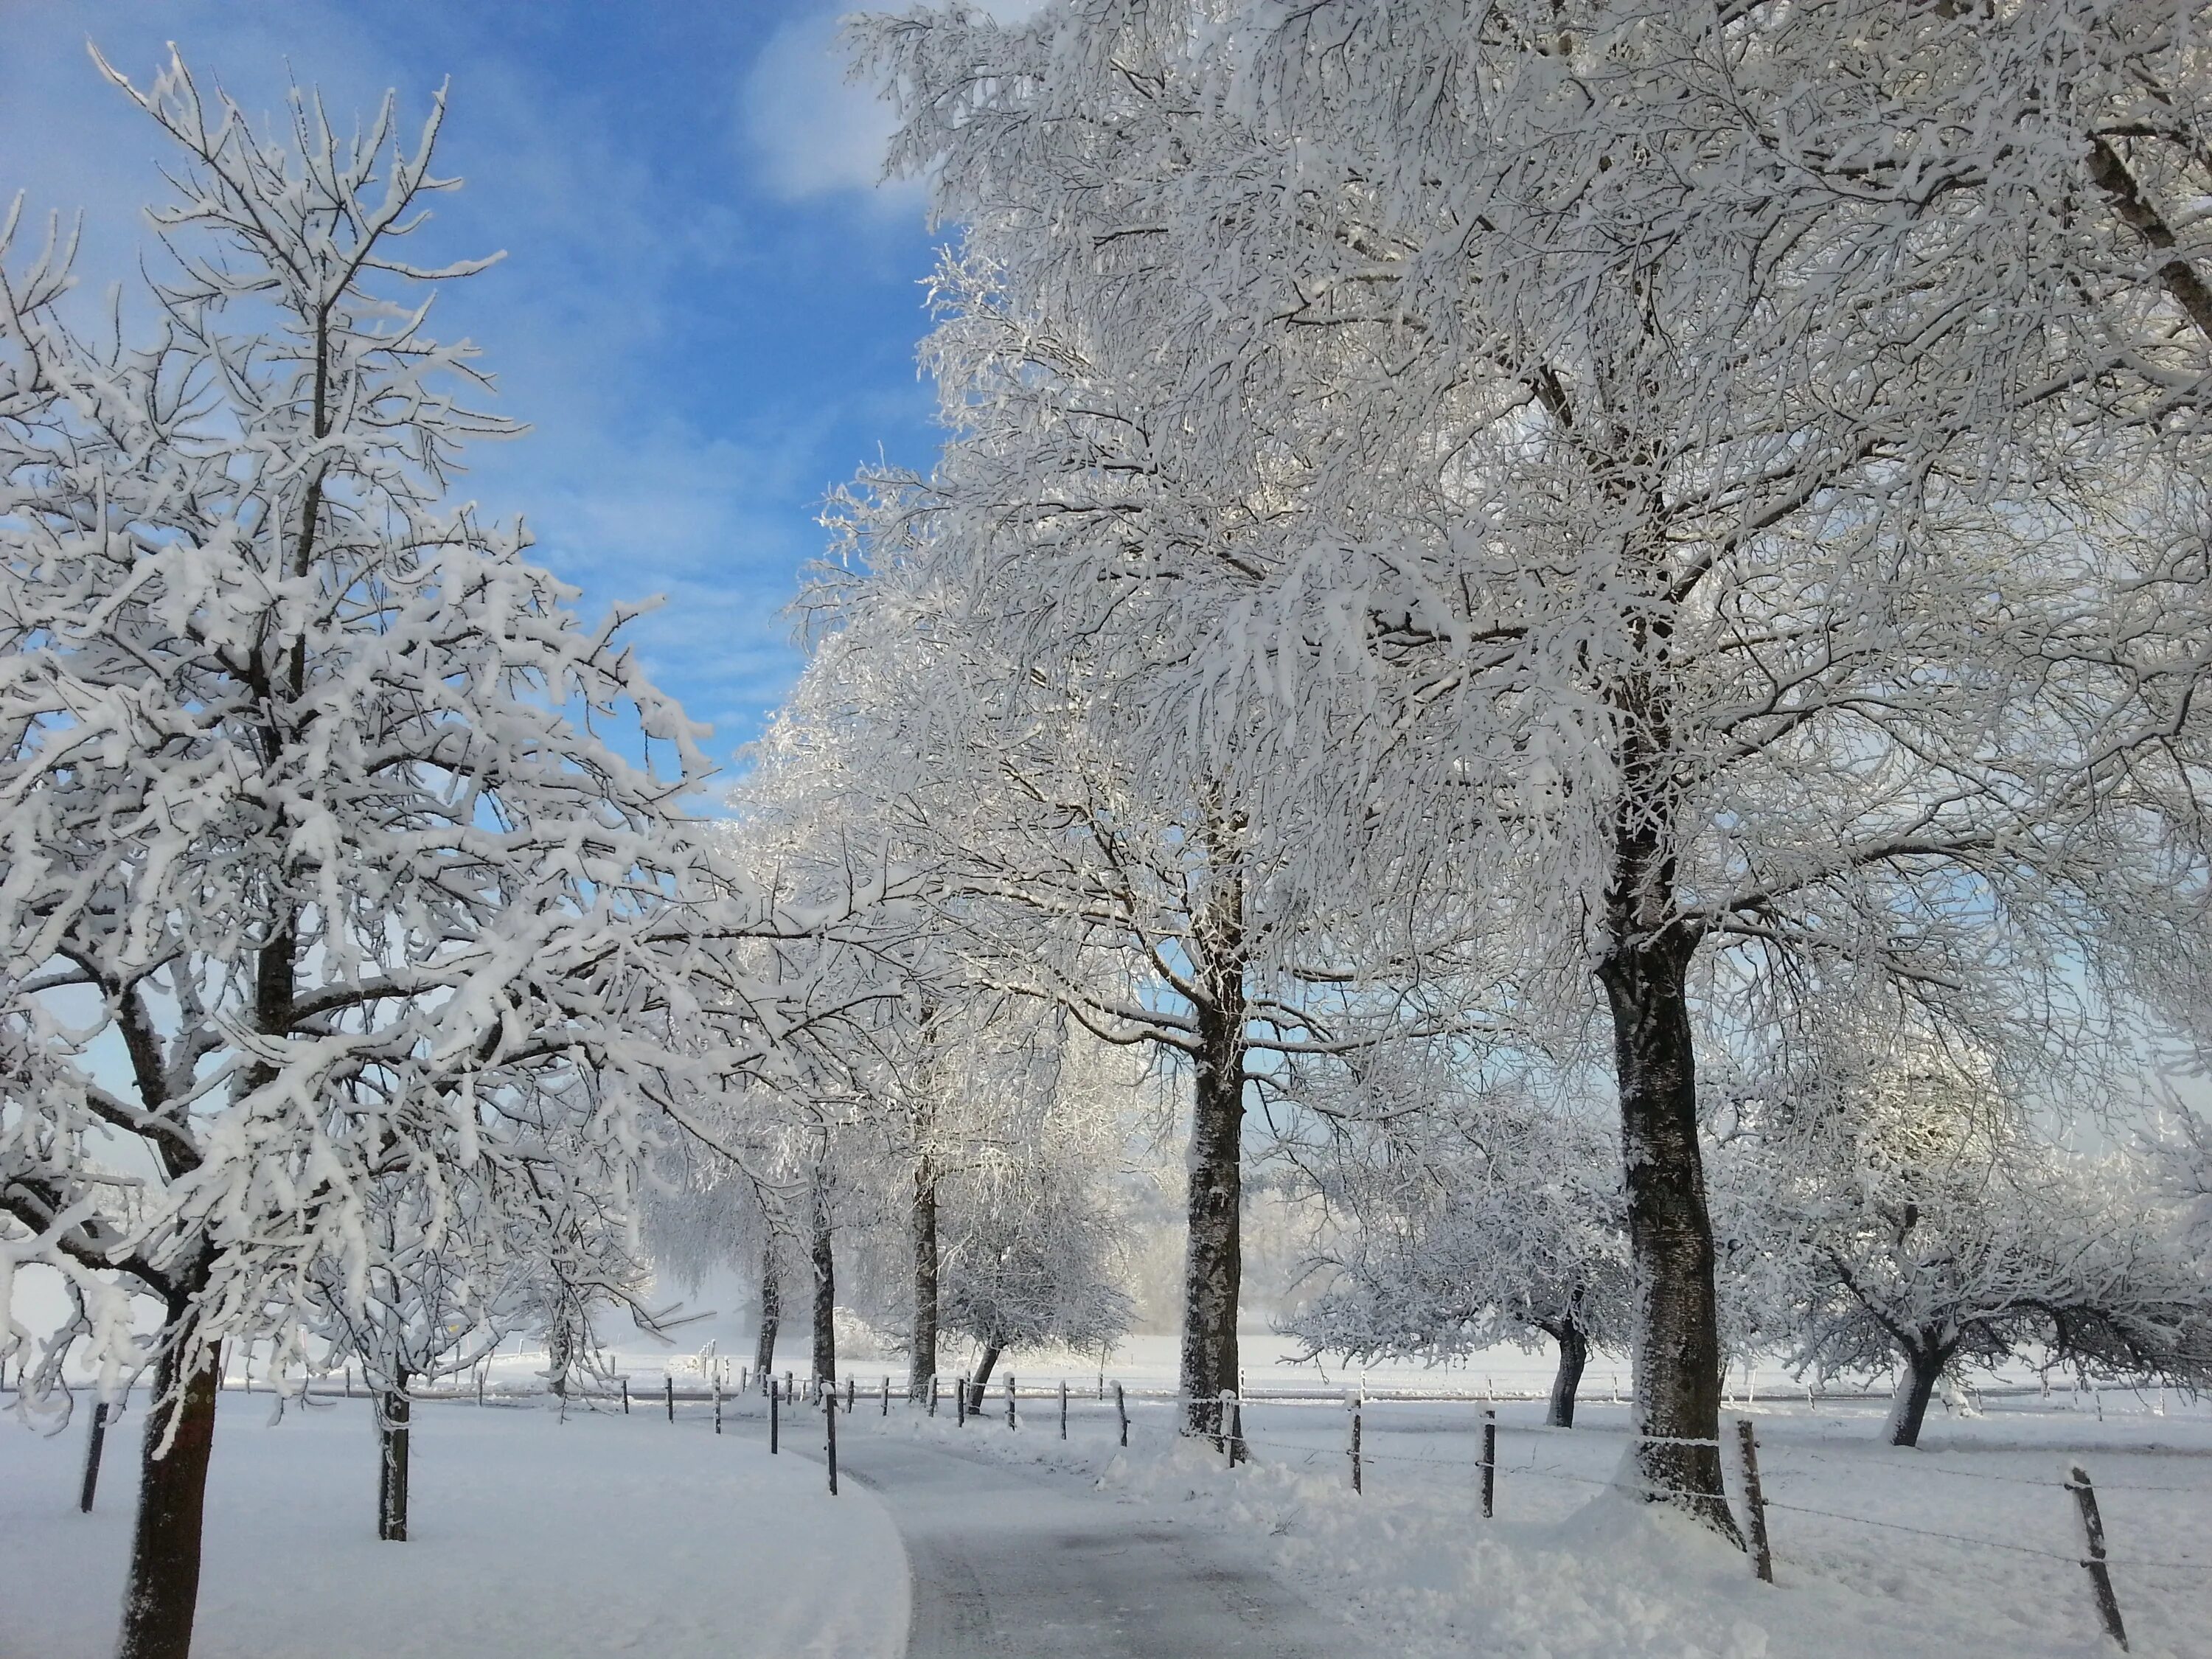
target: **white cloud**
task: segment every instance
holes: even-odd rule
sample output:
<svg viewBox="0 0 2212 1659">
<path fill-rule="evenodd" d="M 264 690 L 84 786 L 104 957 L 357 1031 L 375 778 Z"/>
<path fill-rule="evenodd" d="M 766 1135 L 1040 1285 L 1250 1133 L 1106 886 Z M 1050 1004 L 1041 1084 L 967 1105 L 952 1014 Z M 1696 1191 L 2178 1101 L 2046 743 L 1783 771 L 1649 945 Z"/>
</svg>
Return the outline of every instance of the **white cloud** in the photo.
<svg viewBox="0 0 2212 1659">
<path fill-rule="evenodd" d="M 905 184 L 881 185 L 884 158 L 896 125 L 893 112 L 870 88 L 848 80 L 835 11 L 821 10 L 793 18 L 775 30 L 744 77 L 739 110 L 744 132 L 764 186 L 787 201 L 844 191 L 884 189 L 891 193 L 911 197 L 915 187 Z"/>
<path fill-rule="evenodd" d="M 775 28 L 743 80 L 739 112 L 743 134 L 765 187 L 787 201 L 848 191 L 878 191 L 904 206 L 919 199 L 920 186 L 909 180 L 883 181 L 884 165 L 896 120 L 890 104 L 867 85 L 847 79 L 848 61 L 838 32 L 844 4 L 804 10 Z M 980 9 L 1003 22 L 1014 22 L 1036 13 L 1047 0 L 983 0 Z"/>
<path fill-rule="evenodd" d="M 138 80 L 161 63 L 162 30 L 182 36 L 197 72 L 225 79 L 252 111 L 282 110 L 288 62 L 305 84 L 324 88 L 341 119 L 398 84 L 404 119 L 416 119 L 447 66 L 455 68 L 453 112 L 441 157 L 471 182 L 425 230 L 425 260 L 508 248 L 508 260 L 440 298 L 433 325 L 441 338 L 474 337 L 501 381 L 497 406 L 533 425 L 521 442 L 477 447 L 459 491 L 497 519 L 527 513 L 544 563 L 586 590 L 580 608 L 593 617 L 610 601 L 666 595 L 634 635 L 654 675 L 718 730 L 709 750 L 720 757 L 754 732 L 798 667 L 781 608 L 793 592 L 797 565 L 823 549 L 813 503 L 866 447 L 858 431 L 919 425 L 926 400 L 902 359 L 877 383 L 848 364 L 814 386 L 774 380 L 727 339 L 725 311 L 753 302 L 757 270 L 804 256 L 834 282 L 872 246 L 853 199 L 919 216 L 918 191 L 823 200 L 784 224 L 756 225 L 726 166 L 678 180 L 657 173 L 650 145 L 618 117 L 632 87 L 569 86 L 558 66 L 518 47 L 495 49 L 425 0 L 405 31 L 365 32 L 343 0 L 55 0 L 24 12 L 0 58 L 0 207 L 21 187 L 32 213 L 86 204 L 85 306 L 112 279 L 135 283 L 136 258 L 148 240 L 139 204 L 161 197 L 162 148 L 144 117 L 100 81 L 82 52 L 91 33 Z M 890 123 L 832 58 L 834 0 L 793 6 L 811 33 L 785 31 L 818 53 L 816 88 L 878 122 L 867 150 L 801 194 L 872 183 Z M 807 312 L 772 287 L 761 329 L 811 327 Z M 684 331 L 712 314 L 706 357 L 686 351 Z M 736 384 L 700 388 L 711 375 L 737 375 Z"/>
</svg>

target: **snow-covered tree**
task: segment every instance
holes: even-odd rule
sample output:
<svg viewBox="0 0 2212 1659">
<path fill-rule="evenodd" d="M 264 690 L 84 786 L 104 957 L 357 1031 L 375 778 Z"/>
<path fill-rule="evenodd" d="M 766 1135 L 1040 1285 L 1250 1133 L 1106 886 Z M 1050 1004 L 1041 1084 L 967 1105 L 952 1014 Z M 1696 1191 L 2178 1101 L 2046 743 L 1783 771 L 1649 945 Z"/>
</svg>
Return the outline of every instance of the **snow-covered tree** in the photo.
<svg viewBox="0 0 2212 1659">
<path fill-rule="evenodd" d="M 1237 1385 L 1246 1117 L 1255 1078 L 1289 1054 L 1351 1052 L 1374 1040 L 1375 1029 L 1451 1029 L 1474 1018 L 1464 1002 L 1422 1005 L 1394 975 L 1451 951 L 1419 914 L 1382 904 L 1364 910 L 1340 884 L 1325 909 L 1291 877 L 1297 815 L 1286 810 L 1263 827 L 1197 768 L 1164 777 L 1127 750 L 1134 726 L 1104 715 L 1097 682 L 1141 681 L 1112 631 L 1098 634 L 1097 652 L 1024 664 L 938 576 L 936 538 L 963 534 L 944 471 L 927 483 L 873 475 L 848 495 L 838 515 L 850 566 L 824 574 L 805 597 L 823 623 L 812 660 L 770 744 L 807 753 L 873 795 L 864 814 L 928 890 L 928 950 L 962 994 L 1038 1003 L 1110 1045 L 1149 1049 L 1190 1081 L 1190 1119 L 1181 1382 L 1188 1430 L 1210 1433 L 1220 1393 Z"/>
<path fill-rule="evenodd" d="M 471 1206 L 465 1196 L 457 1204 L 415 1180 L 385 1179 L 363 1205 L 374 1242 L 358 1297 L 326 1269 L 322 1287 L 322 1366 L 360 1364 L 375 1414 L 380 1450 L 377 1510 L 379 1539 L 403 1542 L 407 1536 L 411 1449 L 411 1384 L 466 1369 L 489 1354 L 513 1322 L 508 1284 L 486 1283 L 491 1255 L 471 1236 Z"/>
<path fill-rule="evenodd" d="M 1548 1338 L 1559 1356 L 1547 1421 L 1571 1427 L 1579 1382 L 1591 1348 L 1618 1346 L 1628 1334 L 1627 1245 L 1617 1146 L 1601 1119 L 1543 1106 L 1521 1088 L 1437 1090 L 1385 1052 L 1352 1074 L 1294 1088 L 1291 1097 L 1310 1113 L 1325 1112 L 1328 1133 L 1297 1152 L 1297 1162 L 1327 1207 L 1330 1229 L 1309 1267 L 1323 1279 L 1317 1294 L 1284 1325 L 1311 1352 L 1338 1352 L 1357 1360 L 1410 1356 L 1435 1363 L 1509 1340 L 1529 1347 Z"/>
<path fill-rule="evenodd" d="M 896 870 L 902 899 L 854 915 L 838 962 L 843 1015 L 816 1022 L 793 1043 L 774 1091 L 749 1091 L 762 1149 L 753 1164 L 806 1242 L 816 1293 L 817 1372 L 831 1376 L 837 1286 L 876 1319 L 902 1327 L 912 1397 L 924 1398 L 939 1373 L 941 1334 L 970 1334 L 990 1352 L 1081 1336 L 1127 1304 L 1112 1285 L 1119 1250 L 1102 1181 L 1119 1165 L 1110 1148 L 1127 1116 L 1126 1091 L 1103 1082 L 1098 1047 L 1051 988 L 1069 952 L 1005 892 L 1005 832 L 991 814 L 1004 778 L 951 710 L 971 692 L 957 681 L 902 707 L 880 689 L 902 665 L 897 643 L 879 631 L 884 613 L 848 614 L 846 627 L 820 644 L 804 681 L 754 753 L 754 768 L 733 799 L 744 859 L 816 904 Z M 1062 953 L 1052 965 L 1022 959 L 1015 939 Z M 1040 1204 L 1067 1223 L 1058 1237 L 1045 1237 Z M 1028 924 L 1010 935 L 1000 905 Z"/>
<path fill-rule="evenodd" d="M 902 586 L 896 543 L 928 530 L 911 520 L 903 492 L 878 479 L 854 496 L 844 527 L 873 568 L 866 580 L 840 576 L 814 601 L 836 617 L 789 712 L 839 742 L 847 769 L 874 781 L 882 829 L 929 873 L 936 950 L 958 963 L 960 977 L 978 990 L 1056 1007 L 1109 1042 L 1153 1047 L 1189 1067 L 1193 1106 L 1187 1295 L 1182 1380 L 1195 1425 L 1235 1376 L 1244 1092 L 1249 1052 L 1296 1017 L 1255 981 L 1279 926 L 1254 914 L 1255 888 L 1265 884 L 1245 855 L 1243 817 L 1205 791 L 1137 793 L 1108 746 L 1091 744 L 1064 708 L 1007 711 L 994 688 L 1007 663 L 980 665 L 954 633 L 942 593 Z"/>
<path fill-rule="evenodd" d="M 871 1307 L 901 1328 L 911 1398 L 925 1401 L 939 1369 L 946 1271 L 968 1249 L 966 1194 L 978 1178 L 990 1179 L 1044 1131 L 1045 1108 L 1060 1076 L 1059 1015 L 1050 1006 L 966 985 L 941 962 L 909 1002 L 881 1005 L 887 1018 L 872 1028 L 858 1067 L 875 1109 L 861 1138 L 874 1144 L 875 1156 L 848 1158 L 853 1188 L 848 1213 L 860 1224 L 854 1243 L 860 1295 Z"/>
<path fill-rule="evenodd" d="M 716 1147 L 687 1138 L 672 1138 L 658 1149 L 644 1206 L 644 1243 L 659 1274 L 684 1283 L 696 1292 L 711 1271 L 729 1270 L 754 1283 L 757 1316 L 751 1370 L 763 1382 L 772 1374 L 781 1328 L 791 1230 L 779 1186 L 763 1178 L 772 1162 L 763 1149 L 750 1159 L 733 1157 L 730 1140 L 718 1134 Z"/>
<path fill-rule="evenodd" d="M 106 1379 L 154 1366 L 120 1652 L 179 1659 L 190 1649 L 202 1508 L 223 1345 L 266 1336 L 290 1348 L 337 1297 L 358 1319 L 418 1250 L 524 1252 L 537 1215 L 507 1205 L 544 1170 L 625 1214 L 641 1102 L 669 1079 L 668 1029 L 693 1027 L 673 904 L 698 890 L 701 868 L 676 806 L 703 773 L 687 726 L 619 643 L 620 616 L 590 628 L 570 611 L 573 593 L 524 557 L 526 538 L 448 498 L 460 445 L 513 428 L 472 407 L 473 354 L 429 335 L 429 295 L 482 262 L 419 267 L 404 252 L 428 198 L 454 185 L 431 170 L 443 100 L 409 143 L 389 99 L 350 135 L 301 94 L 280 131 L 264 132 L 173 61 L 143 92 L 110 71 L 174 148 L 176 201 L 156 214 L 171 264 L 148 293 L 151 331 L 133 342 L 130 307 L 89 335 L 67 319 L 65 246 L 11 270 L 0 293 L 0 1201 L 7 1260 L 58 1270 L 82 1311 L 35 1375 L 52 1378 L 74 1344 Z M 150 1348 L 131 1336 L 133 1297 L 157 1304 Z M 9 1349 L 26 1338 L 12 1307 L 0 1307 Z"/>
<path fill-rule="evenodd" d="M 2041 1000 L 2085 1037 L 2130 980 L 2188 1009 L 2206 969 L 2192 836 L 2203 758 L 2200 434 L 2194 418 L 2207 348 L 2191 198 L 2203 193 L 2202 33 L 2155 3 L 2033 4 L 1986 12 L 1876 3 L 1632 11 L 1548 0 L 1476 8 L 1459 0 L 1079 0 L 1005 28 L 964 8 L 873 21 L 863 31 L 908 112 L 899 152 L 963 233 L 932 361 L 964 429 L 935 482 L 959 507 L 934 544 L 946 579 L 1024 664 L 1119 657 L 1093 709 L 1147 710 L 1159 767 L 1202 763 L 1261 827 L 1291 799 L 1309 815 L 1313 867 L 1382 865 L 1492 923 L 1515 908 L 1513 961 L 1573 1002 L 1600 994 L 1613 1036 L 1634 1278 L 1644 1483 L 1726 1529 L 1717 1446 L 1721 1318 L 1698 1124 L 1697 1054 L 1717 1009 L 1790 995 L 1822 960 L 1848 960 L 1972 1013 Z"/>
<path fill-rule="evenodd" d="M 526 1118 L 512 1115 L 520 1157 L 473 1162 L 456 1153 L 363 1183 L 361 1217 L 371 1243 L 359 1264 L 331 1258 L 316 1269 L 310 1315 L 291 1336 L 297 1352 L 275 1355 L 274 1375 L 295 1358 L 301 1373 L 357 1364 L 376 1410 L 380 1443 L 378 1536 L 395 1542 L 406 1540 L 411 1454 L 411 1387 L 467 1371 L 495 1352 L 506 1336 L 525 1333 L 544 1340 L 549 1388 L 564 1398 L 576 1374 L 598 1370 L 592 1316 L 623 1310 L 643 1329 L 657 1330 L 657 1315 L 641 1298 L 647 1275 L 629 1218 L 617 1205 L 625 1184 L 620 1173 L 553 1137 L 532 1146 Z"/>
<path fill-rule="evenodd" d="M 1052 1070 L 1048 1092 L 1008 1115 L 1009 1139 L 945 1185 L 948 1232 L 939 1316 L 944 1330 L 972 1339 L 980 1352 L 965 1385 L 976 1408 L 1001 1355 L 1052 1345 L 1092 1350 L 1118 1340 L 1127 1330 L 1134 1307 L 1126 1288 L 1126 1229 L 1115 1186 L 1126 1121 L 1103 1097 L 1127 1086 L 1121 1070 L 1085 1038 L 1073 1036 Z"/>
<path fill-rule="evenodd" d="M 2045 1362 L 2119 1377 L 2200 1387 L 2212 1378 L 2212 1279 L 2185 1248 L 2179 1227 L 2139 1158 L 2069 1156 L 2039 1140 L 2022 1111 L 1997 1086 L 1986 1063 L 1921 1042 L 1849 1057 L 1838 1054 L 1766 1108 L 1754 1153 L 1738 1168 L 1765 1212 L 1764 1233 L 1796 1301 L 1796 1364 L 1825 1377 L 1894 1368 L 1899 1378 L 1886 1432 L 1891 1444 L 1914 1445 L 1942 1379 L 1967 1366 L 1993 1367 L 2026 1351 Z"/>
<path fill-rule="evenodd" d="M 854 931 L 847 963 L 854 1003 L 846 1018 L 815 1024 L 799 1043 L 804 1070 L 782 1090 L 787 1141 L 805 1148 L 790 1164 L 802 1183 L 788 1201 L 805 1218 L 817 1295 L 817 1349 L 834 1334 L 834 1285 L 903 1330 L 912 1397 L 925 1398 L 939 1370 L 942 1334 L 973 1335 L 989 1352 L 1080 1336 L 1127 1304 L 1111 1286 L 1117 1248 L 1099 1179 L 1116 1160 L 1079 1160 L 1111 1144 L 1126 1109 L 1098 1080 L 1097 1046 L 1006 941 L 1004 918 L 980 915 L 994 896 L 975 876 L 992 845 L 991 821 L 963 786 L 993 769 L 971 749 L 933 779 L 900 753 L 904 726 L 850 719 L 884 665 L 862 653 L 866 628 L 829 641 L 764 742 L 738 797 L 740 835 L 802 893 L 848 889 L 854 866 L 909 868 L 916 902 L 883 907 Z M 1059 1237 L 1043 1236 L 1041 1203 L 1068 1221 Z M 942 764 L 942 751 L 922 746 L 921 769 Z"/>
</svg>

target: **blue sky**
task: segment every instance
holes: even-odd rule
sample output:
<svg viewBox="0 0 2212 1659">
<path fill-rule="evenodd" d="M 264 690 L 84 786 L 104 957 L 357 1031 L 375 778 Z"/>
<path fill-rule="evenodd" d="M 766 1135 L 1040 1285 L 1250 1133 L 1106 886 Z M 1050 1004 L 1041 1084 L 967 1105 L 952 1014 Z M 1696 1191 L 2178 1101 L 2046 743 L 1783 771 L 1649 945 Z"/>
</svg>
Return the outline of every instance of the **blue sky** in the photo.
<svg viewBox="0 0 2212 1659">
<path fill-rule="evenodd" d="M 321 88 L 334 114 L 367 108 L 391 85 L 413 119 L 447 76 L 453 106 L 439 153 L 468 187 L 441 200 L 430 235 L 440 255 L 506 251 L 506 261 L 440 300 L 437 332 L 474 339 L 500 380 L 502 411 L 532 423 L 527 438 L 477 449 L 463 490 L 500 515 L 526 514 L 544 562 L 584 590 L 583 608 L 665 595 L 635 635 L 656 678 L 714 730 L 708 750 L 720 760 L 755 735 L 799 665 L 782 615 L 799 564 L 823 545 L 814 517 L 824 490 L 877 456 L 925 465 L 935 447 L 929 392 L 913 371 L 930 251 L 916 189 L 874 186 L 889 117 L 831 54 L 840 4 L 811 0 L 0 0 L 0 192 L 25 191 L 28 209 L 87 212 L 82 276 L 94 289 L 129 272 L 145 236 L 138 209 L 162 191 L 152 124 L 98 77 L 84 52 L 88 38 L 135 81 L 151 76 L 173 40 L 198 74 L 222 80 L 253 112 L 281 107 L 286 74 Z"/>
</svg>

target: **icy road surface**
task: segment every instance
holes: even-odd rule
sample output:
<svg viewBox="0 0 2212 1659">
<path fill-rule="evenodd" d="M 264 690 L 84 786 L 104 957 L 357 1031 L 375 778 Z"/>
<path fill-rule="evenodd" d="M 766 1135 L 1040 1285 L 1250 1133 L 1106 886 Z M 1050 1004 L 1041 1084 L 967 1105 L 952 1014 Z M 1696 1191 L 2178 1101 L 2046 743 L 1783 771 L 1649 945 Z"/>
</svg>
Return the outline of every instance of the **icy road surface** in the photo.
<svg viewBox="0 0 2212 1659">
<path fill-rule="evenodd" d="M 906 1547 L 913 1583 L 908 1659 L 1188 1659 L 1189 1655 L 1266 1656 L 1270 1659 L 1344 1659 L 1366 1650 L 1346 1644 L 1352 1632 L 1291 1597 L 1218 1531 L 1061 1482 L 1048 1483 L 1002 1466 L 904 1438 L 855 1437 L 840 1450 L 841 1474 L 862 1480 L 888 1507 Z"/>
</svg>

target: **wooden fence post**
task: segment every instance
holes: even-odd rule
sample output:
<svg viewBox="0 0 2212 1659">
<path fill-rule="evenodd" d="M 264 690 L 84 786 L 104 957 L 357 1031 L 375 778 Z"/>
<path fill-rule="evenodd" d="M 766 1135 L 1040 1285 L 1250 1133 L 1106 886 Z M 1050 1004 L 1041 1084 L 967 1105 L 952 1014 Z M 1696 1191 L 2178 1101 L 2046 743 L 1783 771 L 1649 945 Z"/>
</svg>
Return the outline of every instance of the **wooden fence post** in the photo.
<svg viewBox="0 0 2212 1659">
<path fill-rule="evenodd" d="M 1482 1515 L 1485 1519 L 1492 1518 L 1494 1512 L 1497 1422 L 1494 1407 L 1484 1412 L 1481 1466 L 1481 1496 Z"/>
<path fill-rule="evenodd" d="M 106 1402 L 95 1402 L 92 1416 L 80 1495 L 80 1510 L 88 1514 L 93 1510 L 109 1409 Z"/>
<path fill-rule="evenodd" d="M 1224 1400 L 1223 1421 L 1229 1464 L 1232 1468 L 1249 1460 L 1249 1452 L 1243 1436 L 1241 1394 L 1231 1394 Z"/>
<path fill-rule="evenodd" d="M 1754 1430 L 1751 1419 L 1738 1418 L 1737 1434 L 1745 1488 L 1749 1547 L 1756 1576 L 1762 1582 L 1771 1584 L 1774 1581 L 1761 1483 L 1758 1469 Z"/>
<path fill-rule="evenodd" d="M 824 1392 L 823 1403 L 825 1426 L 825 1445 L 829 1492 L 833 1498 L 838 1493 L 836 1433 L 837 1403 L 833 1388 Z"/>
<path fill-rule="evenodd" d="M 665 1389 L 667 1419 L 672 1425 L 675 1422 L 672 1374 L 665 1374 Z"/>
<path fill-rule="evenodd" d="M 939 1387 L 939 1380 L 938 1376 L 933 1372 L 929 1379 L 928 1415 L 933 1419 L 938 1413 Z"/>
<path fill-rule="evenodd" d="M 480 1368 L 477 1373 L 476 1402 L 480 1408 L 485 1405 L 485 1372 Z"/>
<path fill-rule="evenodd" d="M 887 1418 L 890 1393 L 890 1379 L 887 1374 L 884 1377 L 882 1382 L 881 1406 L 879 1415 Z"/>
<path fill-rule="evenodd" d="M 2106 1563 L 2106 1547 L 2100 1515 L 2089 1474 L 2081 1464 L 2069 1467 L 2066 1486 L 2074 1495 L 2084 1537 L 2085 1553 L 2082 1564 L 2090 1578 L 2100 1616 L 2106 1634 L 2125 1652 L 2128 1642 Z"/>
<path fill-rule="evenodd" d="M 1362 1492 L 1362 1407 L 1356 1397 L 1348 1401 L 1350 1414 L 1350 1463 L 1352 1488 L 1356 1494 Z"/>
<path fill-rule="evenodd" d="M 623 1415 L 630 1414 L 631 1411 L 630 1392 L 628 1379 L 626 1376 L 620 1379 Z"/>
<path fill-rule="evenodd" d="M 1129 1422 L 1123 1385 L 1117 1380 L 1114 1384 L 1114 1391 L 1119 1424 L 1120 1445 L 1124 1448 L 1127 1447 L 1127 1441 Z"/>
<path fill-rule="evenodd" d="M 1065 1442 L 1067 1438 L 1068 1397 L 1068 1388 L 1066 1381 L 1063 1377 L 1059 1383 L 1060 1430 L 1059 1437 Z"/>
<path fill-rule="evenodd" d="M 1018 1427 L 1016 1397 L 1017 1384 L 1014 1376 L 1010 1370 L 1005 1374 L 1007 1425 L 1011 1431 Z"/>
<path fill-rule="evenodd" d="M 772 1455 L 779 1455 L 780 1397 L 771 1378 L 769 1390 L 769 1450 Z"/>
<path fill-rule="evenodd" d="M 964 1427 L 969 1395 L 968 1379 L 963 1376 L 956 1376 L 955 1397 L 956 1401 L 956 1426 Z"/>
<path fill-rule="evenodd" d="M 852 1414 L 856 1401 L 856 1376 L 848 1373 L 847 1382 L 845 1411 L 848 1416 Z"/>
<path fill-rule="evenodd" d="M 723 1416 L 721 1380 L 718 1369 L 713 1379 L 712 1390 L 714 1431 L 719 1437 L 723 1431 Z"/>
</svg>

